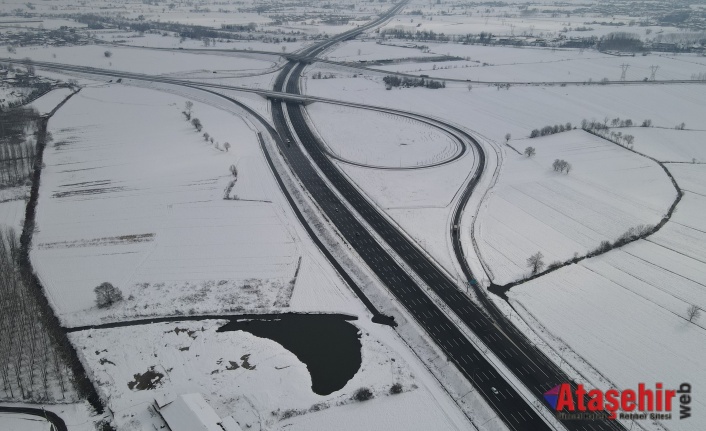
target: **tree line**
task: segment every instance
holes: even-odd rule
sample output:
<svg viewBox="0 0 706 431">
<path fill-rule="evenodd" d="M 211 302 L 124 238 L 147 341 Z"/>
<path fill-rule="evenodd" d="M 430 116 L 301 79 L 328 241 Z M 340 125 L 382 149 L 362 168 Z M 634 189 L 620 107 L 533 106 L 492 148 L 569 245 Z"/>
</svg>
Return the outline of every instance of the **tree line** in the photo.
<svg viewBox="0 0 706 431">
<path fill-rule="evenodd" d="M 432 89 L 445 88 L 446 86 L 445 81 L 437 81 L 429 79 L 422 78 L 418 78 L 402 77 L 391 75 L 383 77 L 383 81 L 386 85 L 388 89 L 392 87 L 424 87 Z"/>
<path fill-rule="evenodd" d="M 36 158 L 36 147 L 32 138 L 37 133 L 38 127 L 39 115 L 35 108 L 17 108 L 9 111 L 0 112 L 0 187 L 17 185 L 28 179 L 33 170 Z"/>
<path fill-rule="evenodd" d="M 73 383 L 75 379 L 69 364 L 72 356 L 69 351 L 71 347 L 68 340 L 61 330 L 46 302 L 46 298 L 38 298 L 42 294 L 39 286 L 34 285 L 36 280 L 28 269 L 22 265 L 19 239 L 13 229 L 4 231 L 0 230 L 0 301 L 0 376 L 5 397 L 18 400 L 44 401 L 75 400 L 76 394 Z"/>
</svg>

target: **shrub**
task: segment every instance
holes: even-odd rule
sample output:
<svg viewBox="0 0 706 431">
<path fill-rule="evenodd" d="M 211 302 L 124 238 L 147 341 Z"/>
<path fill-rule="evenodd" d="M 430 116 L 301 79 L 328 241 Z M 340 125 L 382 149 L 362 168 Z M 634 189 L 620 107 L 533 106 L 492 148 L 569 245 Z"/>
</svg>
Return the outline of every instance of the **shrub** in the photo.
<svg viewBox="0 0 706 431">
<path fill-rule="evenodd" d="M 366 387 L 362 387 L 357 390 L 352 397 L 353 400 L 358 401 L 360 402 L 369 400 L 373 398 L 374 398 L 374 396 L 370 389 Z"/>
<path fill-rule="evenodd" d="M 402 385 L 400 383 L 396 383 L 392 385 L 389 392 L 394 395 L 394 394 L 398 394 L 402 393 L 403 389 Z"/>
</svg>

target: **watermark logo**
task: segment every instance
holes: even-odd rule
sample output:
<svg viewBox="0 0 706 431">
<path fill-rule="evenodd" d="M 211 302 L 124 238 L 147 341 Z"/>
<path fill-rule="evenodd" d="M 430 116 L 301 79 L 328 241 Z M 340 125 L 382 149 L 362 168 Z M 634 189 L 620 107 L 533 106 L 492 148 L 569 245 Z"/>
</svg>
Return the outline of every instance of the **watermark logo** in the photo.
<svg viewBox="0 0 706 431">
<path fill-rule="evenodd" d="M 580 383 L 574 390 L 569 383 L 563 383 L 550 389 L 543 395 L 545 400 L 557 414 L 558 418 L 563 420 L 580 419 L 601 419 L 605 411 L 609 413 L 608 419 L 629 419 L 637 420 L 641 419 L 660 420 L 672 419 L 673 411 L 679 403 L 678 419 L 688 419 L 691 415 L 692 390 L 690 383 L 682 383 L 678 389 L 665 389 L 662 383 L 656 383 L 654 390 L 649 388 L 643 383 L 638 384 L 637 390 L 631 389 L 626 389 L 622 391 L 611 389 L 604 391 L 597 389 L 586 390 Z"/>
</svg>

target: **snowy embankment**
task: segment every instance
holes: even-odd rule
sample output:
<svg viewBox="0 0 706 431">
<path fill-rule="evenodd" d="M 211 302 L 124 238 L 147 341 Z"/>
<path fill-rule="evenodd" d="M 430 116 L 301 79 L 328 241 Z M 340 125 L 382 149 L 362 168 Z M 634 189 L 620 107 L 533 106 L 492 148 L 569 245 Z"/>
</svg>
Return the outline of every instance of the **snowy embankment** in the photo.
<svg viewBox="0 0 706 431">
<path fill-rule="evenodd" d="M 529 275 L 526 259 L 539 251 L 543 254 L 545 264 L 567 261 L 576 255 L 582 256 L 597 248 L 602 241 L 613 242 L 630 228 L 640 225 L 655 225 L 665 216 L 677 193 L 670 180 L 658 164 L 610 142 L 580 130 L 576 130 L 541 138 L 514 141 L 510 144 L 522 151 L 527 145 L 536 148 L 536 154 L 531 158 L 508 151 L 497 183 L 482 206 L 474 225 L 475 236 L 481 255 L 491 273 L 491 279 L 497 284 L 504 284 Z M 569 174 L 552 170 L 554 159 L 567 160 L 573 167 Z"/>
</svg>

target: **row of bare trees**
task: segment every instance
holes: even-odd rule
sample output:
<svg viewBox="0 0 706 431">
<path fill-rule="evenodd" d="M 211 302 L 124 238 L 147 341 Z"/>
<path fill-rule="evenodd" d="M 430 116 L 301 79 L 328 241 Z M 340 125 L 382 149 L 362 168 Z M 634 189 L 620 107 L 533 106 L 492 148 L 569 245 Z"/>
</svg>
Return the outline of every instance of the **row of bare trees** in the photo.
<svg viewBox="0 0 706 431">
<path fill-rule="evenodd" d="M 5 398 L 37 401 L 75 399 L 77 394 L 72 385 L 73 376 L 67 360 L 66 349 L 70 347 L 65 337 L 57 337 L 57 324 L 40 301 L 37 295 L 41 294 L 31 274 L 22 268 L 20 261 L 20 241 L 13 229 L 0 232 L 0 376 Z"/>
<path fill-rule="evenodd" d="M 27 179 L 32 172 L 36 158 L 36 147 L 34 139 L 38 129 L 39 115 L 35 109 L 25 108 L 18 108 L 0 113 L 0 186 L 9 185 L 15 185 Z"/>
<path fill-rule="evenodd" d="M 14 185 L 23 182 L 31 175 L 36 158 L 36 146 L 30 139 L 26 142 L 18 145 L 6 144 L 0 144 L 0 185 Z"/>
</svg>

